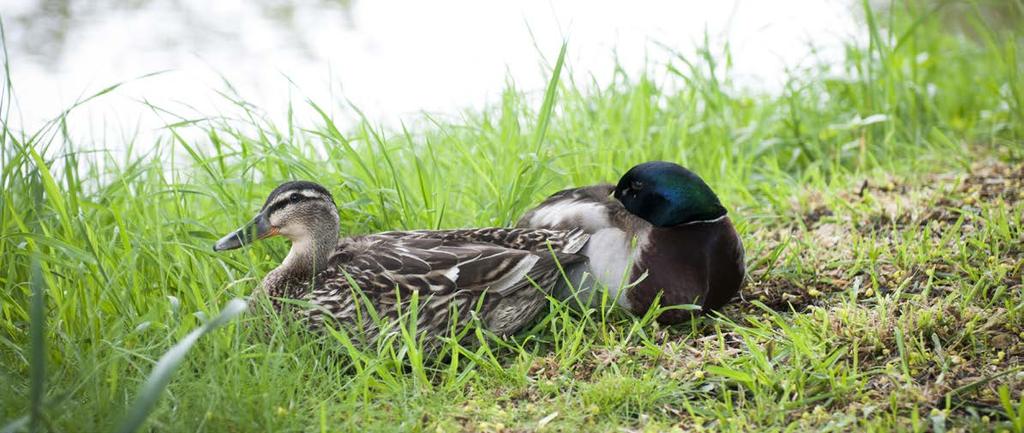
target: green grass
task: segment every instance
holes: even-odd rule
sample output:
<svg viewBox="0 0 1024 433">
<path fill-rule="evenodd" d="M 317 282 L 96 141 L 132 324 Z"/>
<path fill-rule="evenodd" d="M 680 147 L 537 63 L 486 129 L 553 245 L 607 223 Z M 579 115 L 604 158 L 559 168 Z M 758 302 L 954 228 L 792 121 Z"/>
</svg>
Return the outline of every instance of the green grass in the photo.
<svg viewBox="0 0 1024 433">
<path fill-rule="evenodd" d="M 950 5 L 944 9 L 912 2 L 893 11 L 864 10 L 870 45 L 848 47 L 843 76 L 817 68 L 795 71 L 781 95 L 741 93 L 729 80 L 728 53 L 665 57 L 639 77 L 617 72 L 612 83 L 576 84 L 554 64 L 548 93 L 529 96 L 510 86 L 497 106 L 455 118 L 428 117 L 418 129 L 382 130 L 369 121 L 344 129 L 313 102 L 304 103 L 322 116 L 273 124 L 240 100 L 233 118 L 178 116 L 155 108 L 169 123 L 161 141 L 122 153 L 88 151 L 121 144 L 74 141 L 61 117 L 39 131 L 16 131 L 8 125 L 12 86 L 0 98 L 0 188 L 0 430 L 107 431 L 144 417 L 147 431 L 611 431 L 626 430 L 791 431 L 1024 431 L 1024 195 L 1024 84 L 1020 54 L 1024 25 L 992 30 L 983 5 Z M 203 324 L 233 298 L 245 296 L 285 253 L 286 243 L 272 240 L 232 254 L 213 254 L 213 240 L 248 219 L 277 182 L 293 178 L 318 179 L 336 194 L 345 234 L 411 228 L 508 225 L 530 206 L 560 188 L 615 179 L 632 164 L 655 159 L 678 161 L 700 173 L 726 202 L 747 246 L 750 279 L 743 298 L 720 314 L 668 329 L 618 311 L 576 311 L 555 302 L 539 324 L 506 342 L 478 333 L 479 347 L 446 343 L 442 357 L 423 358 L 408 339 L 369 348 L 348 344 L 343 332 L 313 338 L 254 309 L 215 331 Z M 1009 9 L 1019 17 L 1024 7 L 1015 1 Z"/>
</svg>

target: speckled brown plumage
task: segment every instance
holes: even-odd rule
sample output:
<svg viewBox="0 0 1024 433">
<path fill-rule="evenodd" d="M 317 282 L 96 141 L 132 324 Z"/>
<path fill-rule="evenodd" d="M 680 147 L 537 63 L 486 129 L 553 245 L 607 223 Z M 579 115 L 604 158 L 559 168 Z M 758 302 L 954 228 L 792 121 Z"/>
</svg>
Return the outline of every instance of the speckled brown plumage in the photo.
<svg viewBox="0 0 1024 433">
<path fill-rule="evenodd" d="M 410 316 L 415 298 L 416 333 L 426 337 L 442 336 L 477 319 L 487 329 L 501 336 L 513 334 L 532 321 L 543 308 L 550 290 L 560 278 L 559 266 L 573 266 L 587 260 L 578 253 L 589 237 L 583 230 L 564 230 L 489 228 L 455 230 L 387 232 L 339 239 L 337 210 L 327 189 L 313 182 L 287 182 L 273 191 L 254 219 L 241 228 L 219 240 L 213 248 L 217 251 L 230 250 L 267 237 L 280 235 L 292 241 L 291 250 L 281 264 L 265 276 L 256 294 L 268 295 L 275 309 L 288 311 L 288 317 L 298 316 L 315 330 L 328 325 L 338 327 L 364 341 L 372 341 L 383 333 L 396 332 L 395 323 Z M 433 347 L 438 338 L 427 338 L 427 345 Z"/>
<path fill-rule="evenodd" d="M 574 253 L 584 244 L 587 235 L 580 230 L 569 231 L 491 228 L 465 230 L 392 232 L 341 239 L 323 270 L 311 278 L 292 278 L 267 290 L 270 297 L 301 299 L 313 305 L 306 313 L 311 329 L 321 328 L 327 320 L 370 341 L 381 332 L 380 325 L 395 321 L 403 311 L 407 313 L 414 294 L 418 296 L 419 311 L 416 327 L 420 334 L 443 335 L 453 324 L 460 328 L 476 315 L 488 330 L 502 336 L 511 335 L 533 320 L 545 305 L 547 293 L 559 277 L 556 260 L 565 267 L 585 261 L 585 257 Z M 379 321 L 366 310 L 368 304 L 374 308 Z"/>
</svg>

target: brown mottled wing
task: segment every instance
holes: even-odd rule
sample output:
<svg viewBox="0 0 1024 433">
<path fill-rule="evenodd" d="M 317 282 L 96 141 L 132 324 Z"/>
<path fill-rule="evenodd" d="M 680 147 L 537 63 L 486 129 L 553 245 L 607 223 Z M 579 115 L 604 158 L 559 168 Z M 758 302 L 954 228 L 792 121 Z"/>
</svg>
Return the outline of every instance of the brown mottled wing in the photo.
<svg viewBox="0 0 1024 433">
<path fill-rule="evenodd" d="M 589 238 L 582 230 L 575 228 L 560 230 L 524 228 L 480 228 L 478 229 L 465 229 L 426 231 L 385 232 L 373 236 L 394 239 L 438 239 L 446 244 L 469 243 L 475 244 L 480 243 L 494 245 L 512 249 L 534 251 L 551 249 L 555 251 L 573 253 L 579 251 Z"/>
<path fill-rule="evenodd" d="M 443 333 L 450 324 L 450 315 L 454 308 L 460 316 L 454 321 L 461 325 L 468 321 L 479 300 L 483 297 L 480 314 L 488 328 L 500 334 L 513 333 L 531 320 L 543 305 L 546 293 L 535 289 L 531 280 L 544 289 L 551 288 L 559 275 L 555 259 L 565 264 L 583 261 L 584 257 L 574 254 L 531 251 L 507 248 L 487 243 L 462 242 L 442 236 L 429 237 L 429 231 L 405 236 L 391 233 L 362 237 L 357 247 L 347 248 L 343 246 L 329 270 L 318 277 L 320 283 L 310 296 L 310 302 L 326 307 L 311 315 L 312 327 L 321 325 L 325 314 L 349 325 L 355 325 L 371 338 L 380 332 L 379 326 L 365 310 L 367 302 L 355 302 L 361 298 L 374 305 L 377 315 L 387 321 L 396 320 L 408 304 L 414 292 L 418 294 L 420 308 L 417 327 L 420 332 L 431 334 Z"/>
</svg>

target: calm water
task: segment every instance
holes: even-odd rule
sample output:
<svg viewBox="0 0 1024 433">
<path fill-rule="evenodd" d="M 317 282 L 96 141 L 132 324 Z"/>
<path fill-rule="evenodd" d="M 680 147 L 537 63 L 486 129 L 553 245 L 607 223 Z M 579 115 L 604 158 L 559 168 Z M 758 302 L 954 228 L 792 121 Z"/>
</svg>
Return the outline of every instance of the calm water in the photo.
<svg viewBox="0 0 1024 433">
<path fill-rule="evenodd" d="M 569 40 L 568 64 L 575 79 L 608 82 L 615 59 L 628 71 L 639 71 L 646 65 L 658 75 L 670 57 L 663 45 L 690 55 L 707 34 L 714 49 L 730 41 L 736 77 L 743 86 L 767 90 L 778 89 L 788 68 L 812 65 L 811 46 L 824 60 L 841 58 L 841 42 L 860 37 L 855 10 L 847 1 L 812 0 L 656 1 L 611 2 L 585 1 L 430 1 L 330 0 L 291 2 L 280 0 L 0 0 L 17 100 L 15 119 L 24 129 L 33 129 L 80 98 L 116 83 L 161 70 L 167 73 L 134 81 L 90 104 L 70 118 L 71 130 L 94 141 L 117 142 L 125 133 L 145 136 L 176 117 L 147 107 L 143 100 L 186 117 L 230 112 L 222 96 L 226 79 L 244 99 L 262 108 L 272 118 L 284 115 L 289 99 L 300 106 L 307 97 L 329 108 L 343 123 L 356 117 L 348 102 L 360 108 L 372 122 L 390 125 L 413 119 L 422 111 L 449 115 L 495 102 L 511 76 L 520 90 L 542 89 L 546 79 L 543 64 L 555 59 L 563 37 Z"/>
</svg>

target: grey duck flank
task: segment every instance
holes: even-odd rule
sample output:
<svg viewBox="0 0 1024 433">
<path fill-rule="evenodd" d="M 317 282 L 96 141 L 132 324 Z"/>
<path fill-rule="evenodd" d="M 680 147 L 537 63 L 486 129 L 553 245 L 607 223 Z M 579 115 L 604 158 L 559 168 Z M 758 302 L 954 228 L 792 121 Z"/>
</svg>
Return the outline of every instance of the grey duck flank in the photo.
<svg viewBox="0 0 1024 433">
<path fill-rule="evenodd" d="M 428 337 L 447 334 L 453 324 L 460 328 L 476 315 L 486 328 L 501 336 L 513 334 L 532 321 L 545 306 L 547 292 L 561 277 L 556 260 L 564 267 L 585 262 L 586 258 L 577 253 L 590 236 L 581 230 L 488 228 L 430 231 L 399 231 L 339 238 L 339 216 L 331 194 L 322 186 L 312 182 L 298 181 L 283 183 L 272 192 L 255 218 L 246 225 L 218 241 L 214 251 L 233 249 L 263 238 L 279 235 L 291 240 L 291 250 L 281 264 L 265 276 L 258 291 L 269 295 L 275 308 L 281 310 L 284 298 L 309 302 L 312 307 L 299 312 L 312 329 L 321 328 L 328 319 L 370 341 L 383 331 L 365 310 L 364 295 L 384 322 L 392 322 L 407 311 L 413 292 L 418 294 L 419 307 L 417 330 Z M 358 295 L 354 283 L 363 294 Z"/>
<path fill-rule="evenodd" d="M 600 289 L 607 289 L 610 300 L 640 316 L 646 312 L 660 292 L 660 306 L 697 305 L 704 311 L 721 308 L 739 292 L 745 277 L 744 252 L 740 238 L 716 195 L 696 174 L 674 163 L 656 161 L 638 165 L 629 170 L 616 185 L 602 184 L 559 191 L 525 214 L 518 223 L 517 227 L 561 230 L 582 229 L 592 237 L 580 252 L 590 260 L 566 269 L 571 285 L 561 284 L 556 293 L 561 298 L 573 298 L 584 304 L 593 304 L 600 300 Z M 660 315 L 657 321 L 667 324 L 679 323 L 693 318 L 693 312 L 681 309 L 672 309 Z"/>
</svg>

